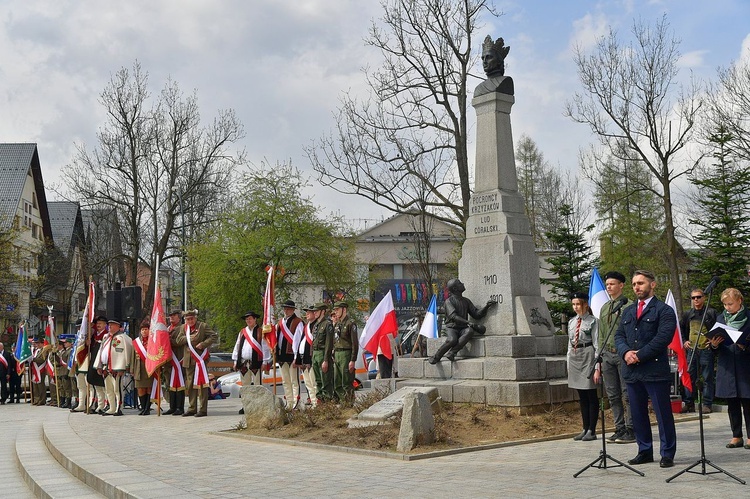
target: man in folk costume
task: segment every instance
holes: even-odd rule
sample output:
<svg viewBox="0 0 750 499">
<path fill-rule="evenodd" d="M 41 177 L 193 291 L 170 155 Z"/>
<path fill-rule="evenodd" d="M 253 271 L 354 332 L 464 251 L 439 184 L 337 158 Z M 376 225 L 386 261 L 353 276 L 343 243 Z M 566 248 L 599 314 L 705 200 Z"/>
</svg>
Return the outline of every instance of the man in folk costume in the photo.
<svg viewBox="0 0 750 499">
<path fill-rule="evenodd" d="M 182 312 L 178 310 L 173 310 L 169 315 L 169 322 L 167 329 L 170 336 L 170 340 L 172 351 L 172 358 L 165 369 L 165 374 L 167 382 L 170 408 L 162 414 L 168 415 L 170 414 L 177 416 L 184 414 L 185 388 L 185 370 L 181 363 L 185 350 L 184 345 L 178 345 L 176 340 L 182 321 Z"/>
<path fill-rule="evenodd" d="M 296 305 L 293 301 L 287 300 L 282 305 L 284 316 L 278 323 L 277 332 L 276 360 L 279 365 L 281 371 L 285 398 L 287 407 L 292 408 L 296 407 L 300 397 L 299 377 L 293 364 L 295 357 L 295 346 L 298 346 L 303 336 L 304 323 L 295 313 Z"/>
<path fill-rule="evenodd" d="M 332 316 L 334 337 L 334 388 L 335 396 L 340 403 L 351 405 L 354 401 L 354 389 L 353 385 L 356 359 L 359 347 L 357 326 L 348 314 L 348 303 L 340 301 L 334 304 Z"/>
<path fill-rule="evenodd" d="M 232 355 L 235 370 L 242 374 L 242 386 L 249 386 L 253 384 L 262 386 L 262 371 L 268 372 L 271 361 L 271 352 L 267 342 L 263 340 L 262 328 L 257 325 L 257 320 L 260 316 L 254 312 L 248 312 L 243 317 L 246 322 L 246 327 L 239 332 Z M 244 415 L 244 407 L 239 413 Z"/>
<path fill-rule="evenodd" d="M 197 310 L 191 310 L 184 313 L 185 323 L 178 330 L 176 340 L 177 345 L 185 347 L 181 365 L 186 369 L 185 386 L 189 399 L 189 406 L 183 417 L 188 416 L 203 417 L 207 415 L 208 388 L 209 384 L 206 362 L 209 355 L 209 348 L 217 339 L 217 334 L 206 323 L 197 321 Z"/>
<path fill-rule="evenodd" d="M 31 370 L 32 392 L 32 405 L 45 405 L 47 396 L 46 393 L 47 389 L 45 383 L 46 371 L 45 367 L 48 355 L 51 350 L 51 346 L 43 347 L 43 336 L 37 334 L 32 341 L 32 359 L 30 364 Z"/>
<path fill-rule="evenodd" d="M 317 406 L 317 389 L 315 375 L 312 366 L 312 357 L 313 335 L 310 326 L 316 317 L 314 305 L 310 305 L 302 310 L 305 312 L 306 322 L 303 327 L 303 332 L 300 338 L 295 337 L 295 358 L 292 364 L 293 369 L 298 367 L 302 369 L 303 380 L 308 392 L 308 401 L 313 407 Z"/>
<path fill-rule="evenodd" d="M 131 338 L 125 334 L 118 319 L 109 319 L 108 324 L 109 331 L 102 341 L 95 363 L 95 367 L 104 377 L 106 394 L 110 407 L 103 415 L 122 416 L 122 376 L 129 371 L 132 363 L 134 352 Z"/>
<path fill-rule="evenodd" d="M 87 341 L 89 352 L 86 359 L 79 368 L 82 372 L 85 368 L 86 376 L 86 381 L 90 388 L 91 392 L 90 396 L 95 397 L 97 403 L 96 407 L 91 407 L 91 413 L 104 414 L 106 399 L 104 377 L 97 369 L 95 365 L 95 361 L 101 348 L 101 344 L 107 332 L 108 319 L 104 316 L 98 316 L 95 320 L 95 326 Z M 93 400 L 87 402 L 92 404 Z"/>
<path fill-rule="evenodd" d="M 135 353 L 133 367 L 132 371 L 141 409 L 138 415 L 150 415 L 151 405 L 151 394 L 156 380 L 154 376 L 149 376 L 146 368 L 147 352 L 148 344 L 150 333 L 150 319 L 146 318 L 140 323 L 140 336 L 133 341 Z"/>
<path fill-rule="evenodd" d="M 318 399 L 325 402 L 333 400 L 334 395 L 333 378 L 333 344 L 334 336 L 332 323 L 326 318 L 325 313 L 328 307 L 321 302 L 314 305 L 315 313 L 315 320 L 309 325 L 313 335 L 313 346 L 312 367 L 315 374 L 317 393 Z"/>
</svg>

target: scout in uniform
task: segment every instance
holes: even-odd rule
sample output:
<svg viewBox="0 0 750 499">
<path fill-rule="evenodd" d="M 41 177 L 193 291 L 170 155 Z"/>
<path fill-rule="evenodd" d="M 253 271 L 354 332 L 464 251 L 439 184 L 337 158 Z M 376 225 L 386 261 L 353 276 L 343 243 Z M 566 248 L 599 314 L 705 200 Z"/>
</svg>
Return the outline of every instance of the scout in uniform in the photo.
<svg viewBox="0 0 750 499">
<path fill-rule="evenodd" d="M 172 359 L 164 371 L 166 378 L 168 389 L 170 408 L 162 414 L 169 415 L 179 416 L 184 414 L 185 390 L 184 382 L 185 376 L 185 370 L 181 363 L 185 350 L 184 345 L 178 345 L 176 340 L 182 321 L 182 311 L 174 310 L 169 314 L 169 324 L 167 328 L 170 335 L 170 341 L 173 355 Z"/>
<path fill-rule="evenodd" d="M 140 325 L 140 336 L 133 342 L 135 353 L 132 371 L 141 409 L 138 415 L 149 415 L 151 408 L 151 392 L 155 377 L 149 376 L 146 367 L 147 351 L 150 332 L 150 323 L 149 319 L 144 319 Z"/>
<path fill-rule="evenodd" d="M 353 385 L 356 359 L 359 348 L 357 326 L 348 314 L 348 304 L 342 301 L 335 302 L 332 315 L 334 339 L 333 347 L 334 351 L 334 377 L 335 395 L 341 403 L 352 404 L 354 400 L 354 390 Z"/>
<path fill-rule="evenodd" d="M 324 402 L 333 400 L 334 395 L 333 388 L 333 369 L 332 365 L 333 337 L 333 327 L 330 321 L 325 317 L 326 306 L 323 302 L 314 304 L 315 314 L 315 318 L 313 322 L 310 326 L 313 336 L 313 348 L 312 365 L 315 376 L 317 388 L 317 396 L 319 400 Z"/>
<path fill-rule="evenodd" d="M 32 392 L 32 405 L 45 405 L 47 396 L 46 395 L 47 388 L 45 384 L 46 371 L 45 366 L 47 360 L 47 356 L 51 350 L 51 346 L 42 347 L 43 339 L 42 335 L 36 335 L 32 341 L 32 359 L 30 364 L 31 370 Z"/>
</svg>

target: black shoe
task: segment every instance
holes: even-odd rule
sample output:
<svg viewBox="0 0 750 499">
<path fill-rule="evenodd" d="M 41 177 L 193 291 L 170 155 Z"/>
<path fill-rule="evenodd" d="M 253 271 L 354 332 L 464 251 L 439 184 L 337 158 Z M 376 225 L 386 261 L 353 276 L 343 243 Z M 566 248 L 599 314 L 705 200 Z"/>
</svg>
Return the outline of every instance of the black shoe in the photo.
<svg viewBox="0 0 750 499">
<path fill-rule="evenodd" d="M 186 412 L 182 414 L 183 417 L 187 417 L 194 416 L 197 414 L 194 412 Z"/>
<path fill-rule="evenodd" d="M 122 416 L 124 415 L 121 410 L 118 410 L 117 412 L 112 415 L 114 416 Z"/>
<path fill-rule="evenodd" d="M 244 414 L 244 408 L 241 408 L 238 413 L 239 414 Z"/>
<path fill-rule="evenodd" d="M 633 429 L 625 429 L 619 437 L 615 439 L 615 443 L 620 444 L 625 444 L 634 443 L 636 440 Z"/>
<path fill-rule="evenodd" d="M 647 453 L 638 453 L 634 458 L 629 460 L 627 464 L 633 465 L 637 465 L 641 464 L 650 463 L 654 461 L 653 454 Z"/>
<path fill-rule="evenodd" d="M 617 429 L 614 434 L 607 438 L 608 443 L 609 442 L 614 442 L 619 438 L 620 438 L 625 430 L 624 426 L 623 428 Z"/>
<path fill-rule="evenodd" d="M 574 441 L 579 441 L 583 439 L 587 432 L 587 430 L 583 430 L 582 432 L 574 437 L 573 438 Z"/>
<path fill-rule="evenodd" d="M 175 409 L 171 407 L 170 408 L 170 409 L 166 411 L 162 412 L 162 415 L 169 415 L 174 413 L 175 411 Z"/>
<path fill-rule="evenodd" d="M 207 413 L 197 413 L 193 416 L 197 418 L 200 417 L 206 417 L 207 415 Z"/>
<path fill-rule="evenodd" d="M 437 364 L 440 361 L 433 356 L 432 356 L 428 358 L 428 362 L 433 365 Z"/>
<path fill-rule="evenodd" d="M 674 463 L 672 458 L 666 457 L 662 457 L 659 464 L 660 468 L 669 468 L 674 466 Z"/>
<path fill-rule="evenodd" d="M 183 411 L 179 409 L 177 409 L 171 414 L 174 416 L 179 416 L 183 415 Z"/>
<path fill-rule="evenodd" d="M 596 440 L 596 435 L 594 431 L 590 430 L 585 433 L 585 434 L 581 439 L 581 441 L 591 441 Z"/>
</svg>

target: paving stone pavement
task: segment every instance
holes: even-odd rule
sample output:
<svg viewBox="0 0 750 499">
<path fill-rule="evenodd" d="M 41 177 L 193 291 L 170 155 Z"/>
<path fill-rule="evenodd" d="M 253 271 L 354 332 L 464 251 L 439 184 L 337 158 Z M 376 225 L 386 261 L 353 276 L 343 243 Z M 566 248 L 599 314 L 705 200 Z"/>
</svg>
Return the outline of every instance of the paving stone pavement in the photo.
<svg viewBox="0 0 750 499">
<path fill-rule="evenodd" d="M 24 420 L 67 421 L 72 432 L 107 456 L 153 479 L 155 484 L 161 481 L 200 497 L 211 498 L 246 497 L 525 497 L 691 497 L 703 490 L 713 496 L 750 494 L 750 488 L 722 474 L 707 475 L 683 474 L 671 483 L 665 483 L 666 479 L 697 461 L 700 450 L 697 421 L 677 424 L 678 448 L 674 469 L 659 469 L 658 462 L 636 467 L 647 475 L 641 477 L 623 468 L 589 469 L 576 479 L 572 475 L 598 457 L 602 441 L 574 442 L 570 439 L 550 441 L 409 462 L 391 459 L 232 438 L 214 433 L 235 427 L 240 420 L 238 400 L 210 401 L 208 418 L 161 416 L 138 417 L 133 410 L 126 410 L 127 417 L 117 418 L 78 414 L 47 407 L 31 407 L 24 404 L 0 407 L 0 417 L 5 442 L 12 442 L 15 430 Z M 715 413 L 705 420 L 707 458 L 745 481 L 750 479 L 750 450 L 724 448 L 730 437 L 728 419 L 725 413 Z M 32 497 L 15 468 L 11 445 L 4 445 L 0 451 L 5 458 L 0 466 L 3 497 Z M 606 447 L 613 457 L 625 461 L 636 454 L 636 445 L 613 445 Z"/>
</svg>

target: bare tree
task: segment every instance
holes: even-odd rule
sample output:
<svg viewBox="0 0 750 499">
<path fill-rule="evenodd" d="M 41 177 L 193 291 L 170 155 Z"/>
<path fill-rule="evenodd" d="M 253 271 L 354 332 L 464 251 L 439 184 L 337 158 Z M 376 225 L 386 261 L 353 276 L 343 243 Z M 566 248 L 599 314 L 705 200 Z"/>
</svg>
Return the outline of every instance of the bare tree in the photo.
<svg viewBox="0 0 750 499">
<path fill-rule="evenodd" d="M 750 117 L 750 49 L 743 60 L 736 62 L 728 68 L 719 70 L 717 83 L 713 85 L 708 94 L 709 119 L 705 135 L 710 137 L 718 128 L 722 128 L 732 136 L 733 150 L 741 159 L 750 160 Z"/>
<path fill-rule="evenodd" d="M 606 36 L 598 40 L 593 53 L 587 55 L 580 47 L 576 49 L 574 58 L 585 93 L 577 93 L 566 106 L 566 114 L 576 122 L 588 125 L 604 147 L 616 158 L 628 159 L 622 155 L 622 146 L 644 164 L 657 181 L 655 192 L 662 202 L 671 286 L 677 297 L 681 295 L 681 287 L 671 188 L 672 182 L 691 168 L 680 165 L 677 154 L 690 142 L 702 102 L 698 86 L 694 81 L 686 88 L 677 83 L 678 69 L 679 43 L 671 34 L 667 20 L 663 18 L 652 27 L 641 21 L 635 21 L 632 30 L 634 41 L 625 43 L 612 28 Z"/>
<path fill-rule="evenodd" d="M 136 284 L 139 263 L 145 263 L 153 269 L 157 256 L 161 262 L 188 241 L 181 241 L 177 230 L 182 228 L 182 220 L 177 222 L 182 210 L 185 224 L 193 237 L 221 211 L 234 167 L 244 162 L 244 152 L 232 153 L 228 147 L 243 136 L 243 127 L 232 110 L 220 111 L 217 118 L 208 126 L 202 126 L 195 94 L 185 98 L 176 82 L 168 81 L 153 107 L 148 107 L 148 76 L 136 62 L 132 72 L 124 68 L 114 75 L 100 97 L 109 118 L 98 134 L 98 147 L 89 153 L 81 144 L 72 162 L 62 173 L 70 190 L 83 198 L 82 204 L 112 208 L 117 215 L 117 225 L 122 228 L 121 241 L 129 265 L 128 284 Z M 150 305 L 155 276 L 152 271 L 146 295 L 146 306 Z"/>
<path fill-rule="evenodd" d="M 406 213 L 422 204 L 439 219 L 464 228 L 471 194 L 467 141 L 468 79 L 477 59 L 472 43 L 483 10 L 495 14 L 488 0 L 384 0 L 381 24 L 373 23 L 365 42 L 379 50 L 383 57 L 383 65 L 375 71 L 364 69 L 371 95 L 364 102 L 347 93 L 342 96 L 340 106 L 335 113 L 337 128 L 331 136 L 321 138 L 305 151 L 323 183 L 341 192 L 360 195 L 396 213 Z M 429 196 L 418 196 L 425 188 Z"/>
</svg>

